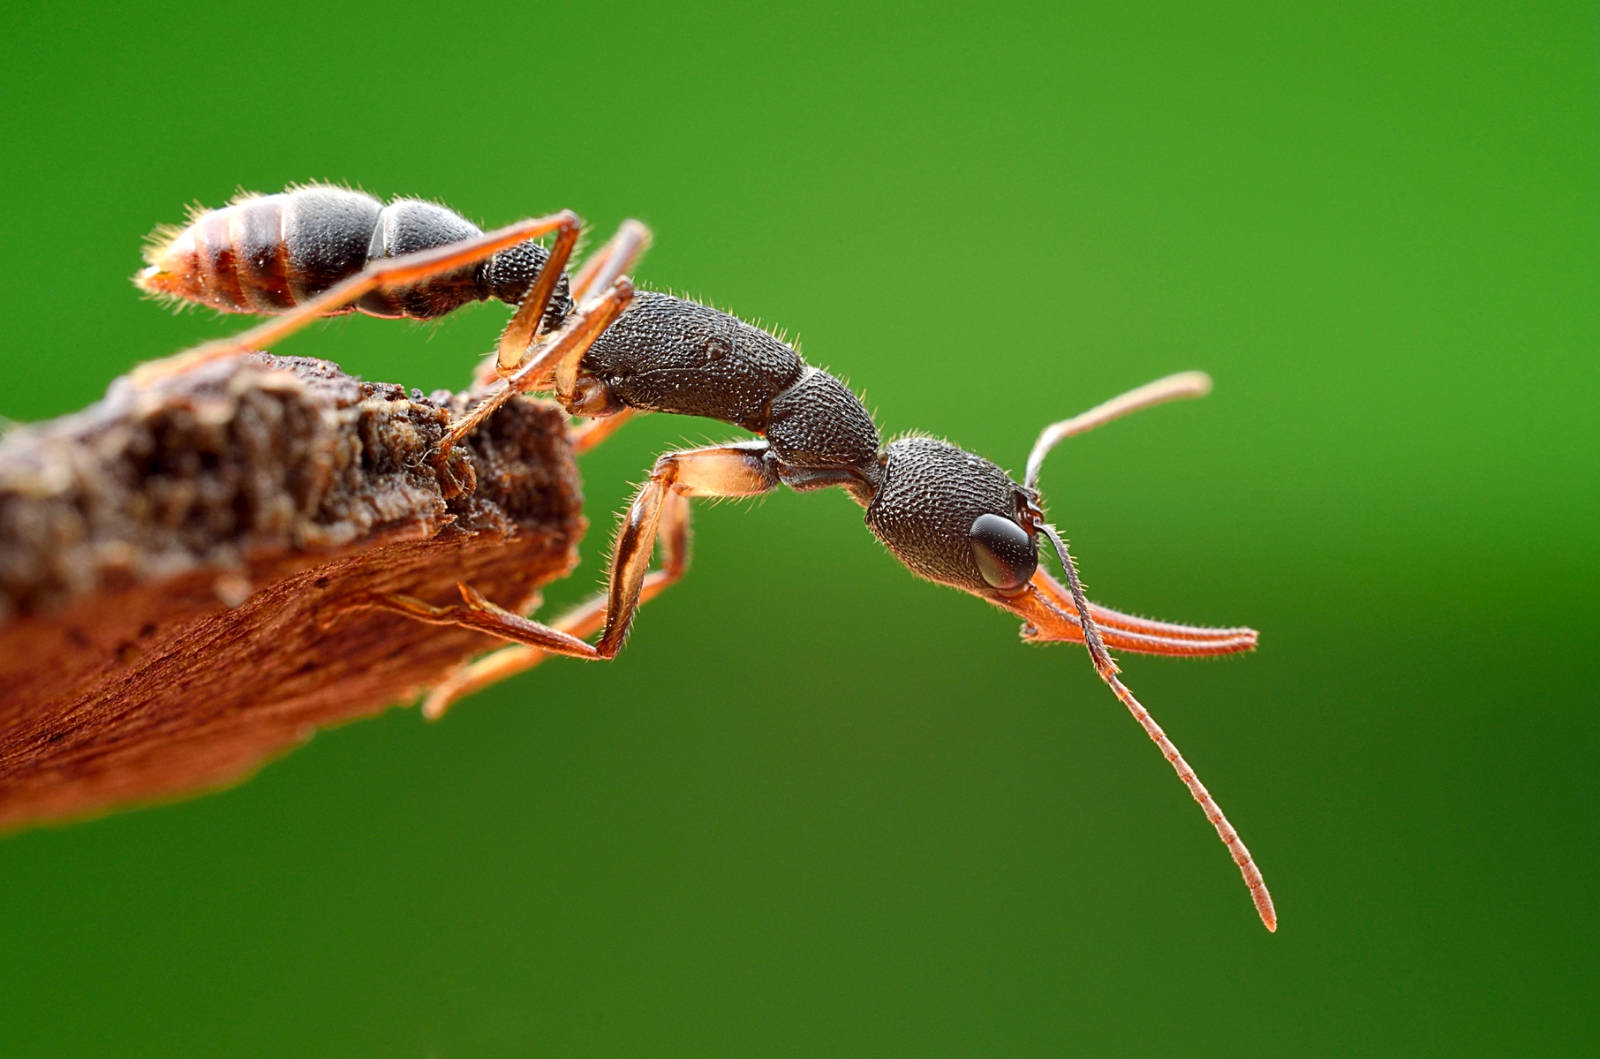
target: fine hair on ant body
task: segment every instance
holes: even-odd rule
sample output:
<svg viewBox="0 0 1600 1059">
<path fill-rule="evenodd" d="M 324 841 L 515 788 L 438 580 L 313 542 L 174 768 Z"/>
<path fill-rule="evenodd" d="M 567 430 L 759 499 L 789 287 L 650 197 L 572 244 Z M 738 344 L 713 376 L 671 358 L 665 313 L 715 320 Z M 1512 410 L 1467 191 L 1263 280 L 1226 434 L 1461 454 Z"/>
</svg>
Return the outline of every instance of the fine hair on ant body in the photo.
<svg viewBox="0 0 1600 1059">
<path fill-rule="evenodd" d="M 1276 930 L 1276 914 L 1262 875 L 1235 829 L 1166 734 L 1122 681 L 1108 649 L 1184 658 L 1252 650 L 1258 635 L 1252 628 L 1210 628 L 1155 621 L 1112 610 L 1087 600 L 1065 538 L 1046 519 L 1037 481 L 1044 458 L 1059 442 L 1142 408 L 1209 393 L 1210 379 L 1198 371 L 1163 377 L 1045 429 L 1029 455 L 1021 484 L 995 464 L 944 441 L 914 435 L 883 443 L 871 415 L 843 382 L 802 360 L 788 343 L 729 314 L 669 294 L 635 290 L 624 273 L 649 243 L 648 229 L 631 220 L 568 281 L 565 271 L 580 228 L 570 210 L 485 233 L 442 207 L 397 202 L 385 208 L 365 195 L 328 188 L 303 188 L 205 213 L 148 255 L 152 265 L 136 279 L 144 288 L 233 310 L 282 313 L 258 327 L 135 370 L 135 385 L 276 342 L 316 317 L 357 310 L 383 315 L 436 316 L 468 301 L 494 296 L 519 305 L 499 341 L 488 395 L 446 433 L 441 450 L 464 437 L 515 392 L 551 391 L 569 412 L 598 423 L 579 437 L 585 449 L 634 412 L 664 412 L 729 421 L 758 437 L 659 456 L 619 526 L 606 591 L 548 625 L 500 608 L 463 583 L 460 603 L 444 606 L 397 594 L 372 603 L 426 622 L 474 628 L 515 643 L 457 670 L 428 695 L 423 712 L 437 718 L 456 698 L 559 654 L 590 660 L 616 656 L 640 606 L 683 575 L 689 562 L 689 498 L 754 496 L 785 486 L 801 492 L 837 486 L 864 509 L 867 527 L 914 575 L 964 591 L 1023 618 L 1024 640 L 1084 643 L 1097 673 L 1155 742 L 1226 845 L 1268 930 Z M 1056 581 L 1039 563 L 1041 539 L 1057 555 L 1066 584 Z M 333 256 L 293 244 L 317 240 L 346 248 L 338 269 L 326 264 Z M 279 217 L 280 243 L 259 236 L 258 214 Z M 215 280 L 232 268 L 238 289 L 217 293 Z M 548 253 L 527 241 L 552 231 L 557 237 Z M 295 274 L 308 261 L 324 262 L 315 276 Z M 649 569 L 658 542 L 662 565 Z"/>
</svg>

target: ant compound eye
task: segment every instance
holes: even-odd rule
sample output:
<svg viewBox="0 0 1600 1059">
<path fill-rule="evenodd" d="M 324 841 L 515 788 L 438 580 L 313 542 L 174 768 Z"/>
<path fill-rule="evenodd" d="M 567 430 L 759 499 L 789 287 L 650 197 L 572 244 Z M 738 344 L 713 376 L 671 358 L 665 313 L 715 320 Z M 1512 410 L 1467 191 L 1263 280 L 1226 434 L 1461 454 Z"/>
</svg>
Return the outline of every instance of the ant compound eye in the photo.
<svg viewBox="0 0 1600 1059">
<path fill-rule="evenodd" d="M 972 554 L 984 579 L 991 587 L 1003 591 L 1015 591 L 1027 583 L 1037 568 L 1037 548 L 1034 539 L 1014 521 L 995 514 L 983 514 L 976 519 L 969 530 L 969 543 Z"/>
</svg>

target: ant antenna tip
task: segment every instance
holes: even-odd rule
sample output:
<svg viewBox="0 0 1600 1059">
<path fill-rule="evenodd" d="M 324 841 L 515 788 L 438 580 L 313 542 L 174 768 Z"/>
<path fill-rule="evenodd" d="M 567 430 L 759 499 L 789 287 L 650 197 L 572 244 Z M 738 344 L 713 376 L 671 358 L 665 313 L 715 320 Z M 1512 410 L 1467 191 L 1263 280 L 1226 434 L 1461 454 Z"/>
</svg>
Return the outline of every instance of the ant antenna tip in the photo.
<svg viewBox="0 0 1600 1059">
<path fill-rule="evenodd" d="M 1112 398 L 1081 414 L 1046 427 L 1029 453 L 1023 484 L 1030 489 L 1035 489 L 1044 458 L 1059 443 L 1069 437 L 1086 432 L 1129 413 L 1173 400 L 1206 396 L 1212 389 L 1212 378 L 1204 371 L 1192 370 L 1163 377 Z"/>
</svg>

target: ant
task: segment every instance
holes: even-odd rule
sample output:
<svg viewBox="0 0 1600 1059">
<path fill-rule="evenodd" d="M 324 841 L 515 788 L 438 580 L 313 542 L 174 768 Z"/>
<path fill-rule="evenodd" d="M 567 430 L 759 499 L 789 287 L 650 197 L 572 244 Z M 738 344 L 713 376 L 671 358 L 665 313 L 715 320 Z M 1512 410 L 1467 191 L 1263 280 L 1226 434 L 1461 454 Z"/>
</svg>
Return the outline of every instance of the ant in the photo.
<svg viewBox="0 0 1600 1059">
<path fill-rule="evenodd" d="M 872 417 L 850 389 L 778 338 L 727 313 L 663 293 L 636 290 L 624 273 L 649 243 L 648 229 L 631 220 L 568 281 L 565 270 L 581 226 L 570 210 L 484 233 L 445 207 L 404 200 L 384 206 L 362 193 L 314 185 L 200 214 L 183 232 L 165 232 L 136 281 L 145 289 L 234 311 L 282 313 L 273 321 L 135 370 L 137 386 L 203 362 L 268 346 L 320 316 L 356 311 L 385 316 L 432 317 L 492 296 L 519 306 L 500 339 L 492 373 L 504 382 L 449 430 L 439 446 L 445 451 L 518 391 L 551 390 L 569 413 L 605 424 L 580 438 L 582 450 L 633 412 L 666 412 L 729 421 L 758 438 L 660 455 L 623 519 L 615 542 L 607 591 L 549 625 L 503 609 L 462 583 L 462 603 L 443 607 L 401 594 L 371 601 L 421 621 L 476 629 L 514 643 L 459 670 L 429 694 L 423 712 L 437 718 L 456 698 L 557 655 L 611 660 L 621 648 L 639 606 L 684 575 L 689 559 L 689 498 L 755 496 L 785 485 L 800 492 L 838 486 L 865 510 L 866 526 L 914 575 L 968 592 L 1023 619 L 1024 640 L 1084 643 L 1097 673 L 1161 750 L 1230 851 L 1265 926 L 1276 930 L 1276 915 L 1264 879 L 1239 835 L 1170 739 L 1120 678 L 1108 649 L 1186 658 L 1252 650 L 1258 634 L 1250 628 L 1208 628 L 1155 621 L 1112 610 L 1087 600 L 1066 540 L 1046 518 L 1037 482 L 1044 458 L 1059 442 L 1142 408 L 1209 393 L 1211 379 L 1198 371 L 1163 377 L 1045 429 L 1031 450 L 1021 483 L 995 464 L 945 441 L 918 435 L 883 443 Z M 1041 540 L 1055 553 L 1067 584 L 1063 587 L 1040 564 Z M 528 241 L 552 231 L 557 237 L 549 250 Z M 659 540 L 662 566 L 648 568 Z"/>
</svg>

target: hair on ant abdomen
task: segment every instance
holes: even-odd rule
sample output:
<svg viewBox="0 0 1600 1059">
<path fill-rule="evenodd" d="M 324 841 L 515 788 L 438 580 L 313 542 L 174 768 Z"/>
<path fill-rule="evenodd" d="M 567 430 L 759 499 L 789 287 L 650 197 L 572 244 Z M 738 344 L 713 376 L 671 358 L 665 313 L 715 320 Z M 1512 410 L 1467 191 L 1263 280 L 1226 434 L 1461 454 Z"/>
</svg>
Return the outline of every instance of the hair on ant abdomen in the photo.
<svg viewBox="0 0 1600 1059">
<path fill-rule="evenodd" d="M 277 314 L 309 301 L 377 261 L 456 244 L 483 235 L 482 229 L 447 207 L 415 199 L 395 199 L 386 204 L 364 192 L 316 184 L 269 195 L 242 195 L 223 208 L 196 212 L 185 227 L 157 229 L 146 252 L 147 266 L 134 279 L 147 292 L 234 313 Z M 478 262 L 399 288 L 376 288 L 330 314 L 358 311 L 376 317 L 433 319 L 474 301 L 493 299 L 520 305 L 550 253 L 545 247 L 527 240 L 500 250 Z M 546 309 L 545 327 L 556 327 L 573 308 L 564 274 Z"/>
</svg>

